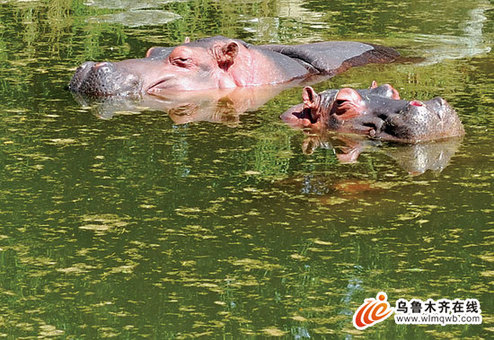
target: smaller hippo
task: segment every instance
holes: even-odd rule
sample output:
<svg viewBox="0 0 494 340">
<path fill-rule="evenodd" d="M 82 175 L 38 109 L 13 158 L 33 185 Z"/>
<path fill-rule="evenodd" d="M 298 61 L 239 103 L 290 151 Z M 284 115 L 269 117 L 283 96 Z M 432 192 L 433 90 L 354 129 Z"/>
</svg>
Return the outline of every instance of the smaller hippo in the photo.
<svg viewBox="0 0 494 340">
<path fill-rule="evenodd" d="M 310 87 L 304 87 L 302 97 L 304 103 L 292 107 L 280 116 L 284 121 L 295 127 L 306 127 L 366 135 L 373 138 L 391 141 L 410 143 L 433 140 L 464 135 L 464 128 L 454 109 L 443 99 L 439 97 L 423 102 L 415 100 L 409 101 L 400 99 L 398 91 L 388 84 L 379 86 L 374 81 L 370 88 L 357 90 L 349 88 L 327 90 L 318 94 Z"/>
</svg>

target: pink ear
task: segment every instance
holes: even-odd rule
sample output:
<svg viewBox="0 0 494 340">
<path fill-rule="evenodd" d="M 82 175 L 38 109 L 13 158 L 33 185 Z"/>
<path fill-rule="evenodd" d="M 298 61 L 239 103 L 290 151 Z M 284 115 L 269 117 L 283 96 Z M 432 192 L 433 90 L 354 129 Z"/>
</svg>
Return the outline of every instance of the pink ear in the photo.
<svg viewBox="0 0 494 340">
<path fill-rule="evenodd" d="M 422 102 L 415 100 L 413 100 L 409 102 L 409 104 L 415 106 L 420 107 L 424 105 Z"/>
<path fill-rule="evenodd" d="M 234 41 L 232 41 L 227 44 L 222 46 L 215 46 L 215 53 L 219 67 L 225 70 L 225 71 L 229 69 L 231 65 L 233 65 L 234 61 L 238 54 L 239 49 L 239 45 Z"/>
<path fill-rule="evenodd" d="M 304 102 L 304 107 L 309 108 L 315 108 L 317 104 L 316 102 L 317 100 L 318 95 L 312 87 L 308 86 L 305 86 L 302 93 L 303 104 Z"/>
<path fill-rule="evenodd" d="M 376 81 L 374 81 L 376 80 L 372 81 L 372 83 L 370 87 L 370 89 L 373 89 L 378 87 L 378 85 Z"/>
<path fill-rule="evenodd" d="M 185 37 L 184 42 L 184 44 L 190 43 L 190 37 Z"/>
</svg>

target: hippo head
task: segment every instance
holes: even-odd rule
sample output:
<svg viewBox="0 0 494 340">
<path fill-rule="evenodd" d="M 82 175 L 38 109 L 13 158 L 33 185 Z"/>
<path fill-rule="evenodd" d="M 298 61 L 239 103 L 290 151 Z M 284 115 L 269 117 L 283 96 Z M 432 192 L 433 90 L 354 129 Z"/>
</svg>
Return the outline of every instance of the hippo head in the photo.
<svg viewBox="0 0 494 340">
<path fill-rule="evenodd" d="M 318 94 L 310 87 L 304 87 L 302 97 L 304 103 L 293 107 L 283 114 L 281 118 L 293 126 L 306 127 L 353 133 L 357 133 L 387 140 L 406 142 L 414 142 L 462 135 L 464 132 L 463 127 L 454 109 L 443 99 L 438 97 L 426 102 L 401 100 L 398 91 L 389 85 L 378 86 L 374 81 L 370 89 L 358 90 L 347 88 L 336 90 L 328 90 Z"/>
<path fill-rule="evenodd" d="M 293 126 L 340 130 L 343 128 L 339 122 L 354 121 L 365 115 L 368 111 L 367 104 L 364 99 L 371 96 L 381 99 L 392 99 L 399 100 L 400 98 L 398 91 L 388 84 L 379 86 L 374 81 L 369 89 L 354 90 L 350 88 L 344 88 L 340 90 L 334 89 L 327 90 L 317 94 L 312 87 L 308 86 L 303 89 L 302 95 L 303 103 L 292 107 L 281 116 L 283 120 Z"/>
<path fill-rule="evenodd" d="M 142 59 L 133 59 L 116 62 L 86 62 L 78 68 L 69 84 L 69 90 L 83 95 L 99 97 L 103 96 L 141 94 L 154 94 L 164 91 L 168 92 L 190 90 L 201 90 L 221 88 L 232 88 L 236 86 L 234 75 L 242 70 L 235 70 L 237 60 L 242 60 L 247 50 L 247 45 L 240 41 L 221 37 L 213 37 L 185 43 L 174 48 L 151 48 L 147 53 L 147 57 Z"/>
</svg>

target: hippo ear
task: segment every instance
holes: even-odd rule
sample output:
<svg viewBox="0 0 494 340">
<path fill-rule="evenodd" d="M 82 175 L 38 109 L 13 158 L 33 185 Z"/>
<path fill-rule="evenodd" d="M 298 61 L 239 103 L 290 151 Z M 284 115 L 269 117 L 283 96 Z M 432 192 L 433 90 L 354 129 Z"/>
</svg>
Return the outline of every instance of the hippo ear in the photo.
<svg viewBox="0 0 494 340">
<path fill-rule="evenodd" d="M 184 44 L 190 43 L 190 37 L 186 36 L 188 37 L 185 37 L 184 42 Z"/>
<path fill-rule="evenodd" d="M 378 83 L 374 80 L 373 80 L 371 85 L 370 88 L 371 89 L 377 88 L 378 87 Z"/>
<path fill-rule="evenodd" d="M 317 101 L 318 95 L 315 90 L 311 87 L 310 86 L 306 86 L 303 90 L 302 95 L 303 102 L 305 108 L 315 108 L 317 104 Z"/>
<path fill-rule="evenodd" d="M 229 43 L 222 46 L 216 48 L 216 54 L 217 60 L 219 67 L 225 70 L 225 71 L 229 69 L 231 65 L 233 65 L 235 59 L 238 53 L 239 49 L 239 44 L 234 41 L 229 42 Z"/>
</svg>

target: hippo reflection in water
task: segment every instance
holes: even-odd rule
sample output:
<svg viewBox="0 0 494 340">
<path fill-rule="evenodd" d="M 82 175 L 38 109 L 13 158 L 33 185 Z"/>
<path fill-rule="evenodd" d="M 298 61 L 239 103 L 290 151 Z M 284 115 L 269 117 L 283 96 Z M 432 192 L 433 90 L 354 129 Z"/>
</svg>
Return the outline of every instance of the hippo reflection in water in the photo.
<svg viewBox="0 0 494 340">
<path fill-rule="evenodd" d="M 220 89 L 200 91 L 184 91 L 171 94 L 167 93 L 152 95 L 144 95 L 137 98 L 133 96 L 113 96 L 94 98 L 81 95 L 74 93 L 74 98 L 83 106 L 90 109 L 93 114 L 102 119 L 110 119 L 122 112 L 131 112 L 135 113 L 147 110 L 165 111 L 175 124 L 182 124 L 194 122 L 208 122 L 223 123 L 229 125 L 235 125 L 239 123 L 241 114 L 257 110 L 268 101 L 286 89 L 298 85 L 297 81 L 288 83 L 272 86 L 241 87 L 230 89 Z"/>
<path fill-rule="evenodd" d="M 310 131 L 302 144 L 302 151 L 306 154 L 312 154 L 317 149 L 329 149 L 333 151 L 340 163 L 355 163 L 361 154 L 372 152 L 383 154 L 395 160 L 398 165 L 410 175 L 415 176 L 420 175 L 430 170 L 434 173 L 438 174 L 447 167 L 451 159 L 457 151 L 460 146 L 462 141 L 462 137 L 455 137 L 433 141 L 409 144 L 395 143 L 385 145 L 379 140 L 366 138 L 365 136 L 353 134 L 343 134 L 326 131 L 320 131 L 317 135 Z"/>
<path fill-rule="evenodd" d="M 415 100 L 409 101 L 400 99 L 398 91 L 388 84 L 379 86 L 374 81 L 369 89 L 357 90 L 349 88 L 327 90 L 318 94 L 310 87 L 304 87 L 302 97 L 304 102 L 293 107 L 280 116 L 284 121 L 295 127 L 307 127 L 318 130 L 325 130 L 361 134 L 377 139 L 400 142 L 413 143 L 460 136 L 464 135 L 464 128 L 455 110 L 443 99 L 438 97 L 431 100 L 422 102 Z"/>
<path fill-rule="evenodd" d="M 178 47 L 155 47 L 148 50 L 145 58 L 124 60 L 119 62 L 86 62 L 77 69 L 69 85 L 70 90 L 81 95 L 95 97 L 141 95 L 145 94 L 164 95 L 185 91 L 196 91 L 216 89 L 227 89 L 286 83 L 296 79 L 306 79 L 316 75 L 323 75 L 329 77 L 342 72 L 351 67 L 372 63 L 386 63 L 394 61 L 399 55 L 395 50 L 387 47 L 357 42 L 332 41 L 300 45 L 268 45 L 254 46 L 239 40 L 218 36 L 199 40 L 192 42 L 187 41 Z"/>
</svg>

